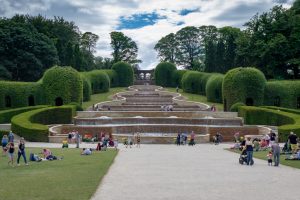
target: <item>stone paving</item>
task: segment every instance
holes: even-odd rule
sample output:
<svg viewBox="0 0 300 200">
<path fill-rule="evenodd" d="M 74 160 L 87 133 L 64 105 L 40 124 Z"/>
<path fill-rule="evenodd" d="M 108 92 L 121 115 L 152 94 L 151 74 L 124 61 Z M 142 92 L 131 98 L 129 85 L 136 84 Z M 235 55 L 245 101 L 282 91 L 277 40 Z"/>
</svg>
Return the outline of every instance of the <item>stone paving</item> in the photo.
<svg viewBox="0 0 300 200">
<path fill-rule="evenodd" d="M 268 166 L 266 161 L 255 159 L 255 166 L 241 166 L 238 162 L 239 155 L 224 150 L 228 145 L 224 144 L 217 146 L 210 144 L 201 144 L 193 147 L 185 146 L 178 147 L 174 145 L 142 145 L 140 149 L 136 148 L 128 148 L 120 147 L 120 151 L 109 171 L 102 181 L 91 200 L 101 200 L 105 199 L 114 200 L 126 199 L 135 200 L 174 200 L 178 199 L 199 200 L 218 200 L 222 199 L 229 200 L 247 200 L 260 199 L 283 200 L 295 200 L 300 199 L 300 170 L 284 166 L 274 167 Z"/>
</svg>

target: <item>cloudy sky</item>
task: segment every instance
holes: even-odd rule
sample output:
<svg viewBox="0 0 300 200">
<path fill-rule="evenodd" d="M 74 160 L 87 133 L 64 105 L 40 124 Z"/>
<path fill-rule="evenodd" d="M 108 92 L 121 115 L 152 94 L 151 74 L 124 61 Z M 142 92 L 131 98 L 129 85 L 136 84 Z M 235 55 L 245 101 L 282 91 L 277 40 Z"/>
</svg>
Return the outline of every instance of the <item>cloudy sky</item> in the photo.
<svg viewBox="0 0 300 200">
<path fill-rule="evenodd" d="M 243 24 L 250 19 L 253 15 L 267 11 L 277 4 L 283 4 L 283 6 L 288 7 L 292 4 L 293 0 L 0 0 L 0 17 L 10 17 L 17 13 L 34 15 L 41 14 L 49 18 L 56 16 L 62 16 L 67 20 L 75 22 L 82 32 L 90 31 L 97 34 L 100 38 L 97 47 L 97 55 L 105 57 L 111 57 L 110 40 L 109 33 L 112 31 L 121 31 L 138 43 L 139 51 L 139 58 L 144 62 L 139 66 L 143 69 L 149 69 L 154 67 L 158 62 L 157 55 L 153 48 L 157 41 L 163 36 L 172 32 L 176 32 L 183 27 L 188 26 L 214 25 L 218 27 L 227 26 L 233 26 L 242 28 Z"/>
</svg>

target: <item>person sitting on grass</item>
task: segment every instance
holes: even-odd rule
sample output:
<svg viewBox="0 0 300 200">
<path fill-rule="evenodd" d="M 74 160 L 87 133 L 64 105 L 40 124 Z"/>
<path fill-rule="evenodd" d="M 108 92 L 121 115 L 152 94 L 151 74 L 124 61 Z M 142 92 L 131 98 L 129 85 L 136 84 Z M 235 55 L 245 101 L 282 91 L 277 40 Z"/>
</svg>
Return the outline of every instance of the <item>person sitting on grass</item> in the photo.
<svg viewBox="0 0 300 200">
<path fill-rule="evenodd" d="M 87 148 L 83 148 L 82 153 L 81 151 L 81 155 L 91 155 L 92 153 L 91 149 Z"/>
<path fill-rule="evenodd" d="M 49 161 L 56 160 L 62 160 L 63 158 L 64 157 L 59 158 L 53 155 L 51 151 L 48 149 L 43 149 L 42 153 L 44 157 L 44 160 L 51 160 Z"/>
</svg>

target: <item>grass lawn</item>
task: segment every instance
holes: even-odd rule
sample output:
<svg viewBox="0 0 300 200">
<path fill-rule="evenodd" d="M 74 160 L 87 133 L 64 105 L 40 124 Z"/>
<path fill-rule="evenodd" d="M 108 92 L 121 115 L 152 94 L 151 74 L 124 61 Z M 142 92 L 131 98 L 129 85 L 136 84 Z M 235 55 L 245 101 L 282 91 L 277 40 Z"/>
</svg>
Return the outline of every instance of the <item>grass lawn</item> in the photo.
<svg viewBox="0 0 300 200">
<path fill-rule="evenodd" d="M 85 111 L 86 109 L 94 104 L 101 102 L 112 100 L 112 95 L 114 95 L 114 94 L 119 92 L 126 91 L 125 89 L 127 89 L 124 87 L 118 87 L 114 88 L 110 88 L 109 92 L 97 94 L 91 95 L 91 100 L 87 102 L 83 102 L 83 104 L 82 106 Z"/>
<path fill-rule="evenodd" d="M 20 162 L 21 166 L 12 167 L 7 165 L 8 157 L 4 157 L 0 155 L 0 199 L 11 200 L 68 200 L 89 200 L 95 191 L 100 182 L 100 181 L 107 171 L 117 154 L 117 151 L 111 150 L 99 152 L 95 152 L 90 156 L 80 156 L 80 149 L 51 149 L 54 155 L 59 156 L 64 156 L 64 160 L 35 162 L 29 162 L 29 166 L 25 166 L 23 159 Z M 27 158 L 29 158 L 29 153 L 33 152 L 37 153 L 41 151 L 41 148 L 26 148 Z"/>
<path fill-rule="evenodd" d="M 280 164 L 296 168 L 300 169 L 300 160 L 285 160 L 286 156 L 287 155 L 281 155 L 280 158 Z M 253 153 L 253 157 L 264 160 L 266 160 L 266 165 L 267 163 L 267 155 L 268 151 L 258 151 Z M 239 153 L 239 154 L 242 153 L 238 150 L 227 149 L 232 152 Z"/>
<path fill-rule="evenodd" d="M 184 90 L 180 89 L 179 88 L 179 93 L 188 98 L 189 101 L 192 101 L 204 103 L 210 105 L 214 104 L 217 108 L 217 111 L 223 111 L 223 104 L 217 103 L 208 102 L 206 96 L 196 94 L 186 93 L 182 91 Z M 172 92 L 176 92 L 176 88 L 165 88 L 169 91 Z"/>
</svg>

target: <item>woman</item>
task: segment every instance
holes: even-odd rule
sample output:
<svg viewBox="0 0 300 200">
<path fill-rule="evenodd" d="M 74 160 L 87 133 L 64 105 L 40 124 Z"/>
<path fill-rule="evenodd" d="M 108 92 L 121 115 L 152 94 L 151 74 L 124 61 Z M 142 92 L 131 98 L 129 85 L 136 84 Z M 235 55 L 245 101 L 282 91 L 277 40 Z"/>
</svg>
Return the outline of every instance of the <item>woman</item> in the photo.
<svg viewBox="0 0 300 200">
<path fill-rule="evenodd" d="M 17 165 L 20 166 L 19 161 L 20 161 L 20 157 L 22 156 L 24 160 L 26 166 L 27 165 L 28 165 L 26 158 L 25 147 L 25 142 L 23 136 L 20 140 L 18 147 L 18 152 Z"/>
<path fill-rule="evenodd" d="M 141 138 L 140 137 L 140 133 L 137 133 L 136 140 L 137 147 L 140 148 L 140 144 Z"/>
<path fill-rule="evenodd" d="M 8 151 L 9 160 L 8 165 L 11 163 L 11 166 L 14 167 L 14 149 L 15 151 L 14 147 L 14 143 L 10 142 L 7 147 Z"/>
<path fill-rule="evenodd" d="M 252 165 L 253 163 L 253 144 L 250 137 L 248 137 L 246 142 L 245 147 L 247 154 L 247 165 Z"/>
<path fill-rule="evenodd" d="M 8 143 L 8 139 L 7 135 L 3 135 L 1 143 L 2 147 L 2 155 L 5 156 L 7 149 L 7 147 L 6 147 Z"/>
</svg>

